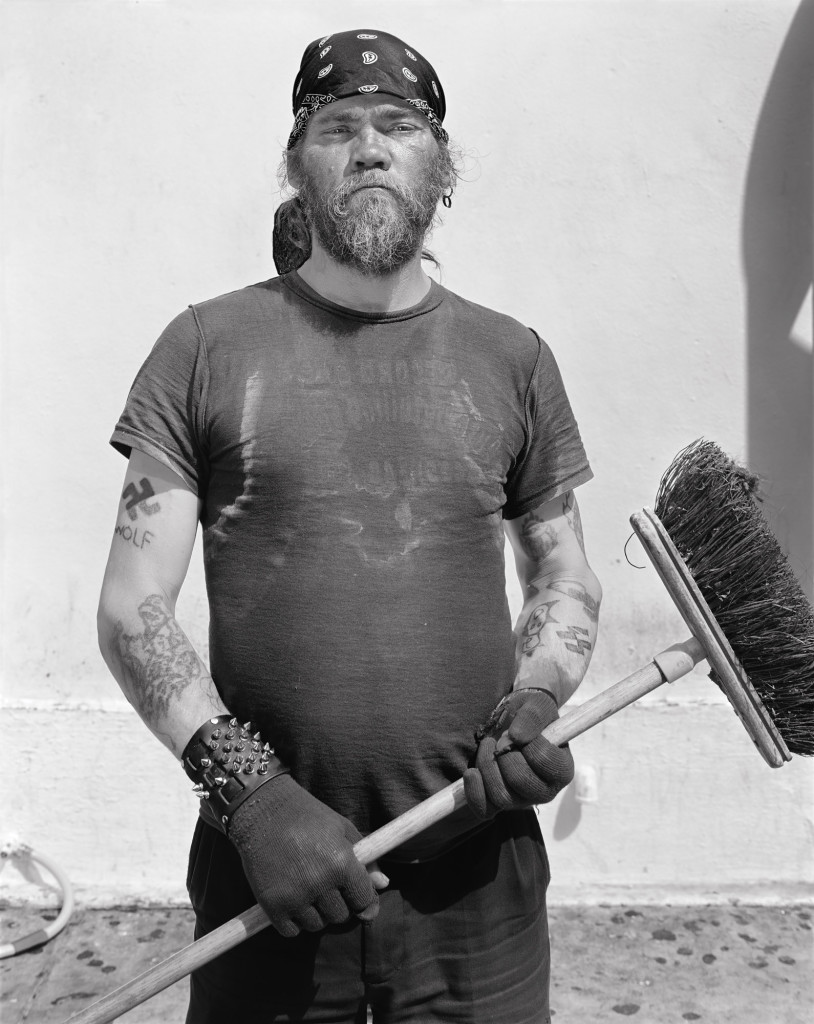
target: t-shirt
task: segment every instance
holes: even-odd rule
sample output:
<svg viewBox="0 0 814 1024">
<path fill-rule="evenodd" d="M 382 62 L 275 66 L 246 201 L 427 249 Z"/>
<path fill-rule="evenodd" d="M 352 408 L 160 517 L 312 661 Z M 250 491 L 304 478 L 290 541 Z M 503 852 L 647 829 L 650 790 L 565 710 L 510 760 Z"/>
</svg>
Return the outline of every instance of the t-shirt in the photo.
<svg viewBox="0 0 814 1024">
<path fill-rule="evenodd" d="M 321 297 L 294 272 L 188 308 L 165 329 L 137 376 L 110 443 L 126 455 L 135 447 L 178 472 L 200 496 L 205 570 L 210 613 L 210 667 L 219 692 L 232 714 L 256 724 L 300 783 L 367 834 L 461 776 L 475 751 L 474 731 L 511 687 L 514 674 L 514 640 L 505 589 L 502 519 L 517 517 L 592 476 L 558 369 L 549 348 L 534 332 L 511 318 L 463 299 L 434 282 L 423 301 L 401 312 L 371 313 L 345 308 Z M 434 854 L 470 821 L 437 828 L 410 848 L 410 856 Z"/>
</svg>

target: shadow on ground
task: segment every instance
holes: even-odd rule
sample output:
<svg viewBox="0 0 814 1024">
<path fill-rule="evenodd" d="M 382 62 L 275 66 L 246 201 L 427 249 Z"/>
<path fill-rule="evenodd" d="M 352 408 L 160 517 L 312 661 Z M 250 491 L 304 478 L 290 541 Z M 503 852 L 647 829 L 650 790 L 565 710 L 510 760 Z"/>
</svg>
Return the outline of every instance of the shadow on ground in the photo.
<svg viewBox="0 0 814 1024">
<path fill-rule="evenodd" d="M 621 906 L 551 908 L 553 1024 L 598 1024 L 632 1017 L 639 1024 L 680 1024 L 686 1020 L 712 1024 L 810 1024 L 814 1017 L 814 910 L 805 906 L 768 907 L 718 905 L 685 907 Z M 0 961 L 0 1018 L 4 1024 L 57 1024 L 156 963 L 191 941 L 191 913 L 183 908 L 118 908 L 78 911 L 61 934 L 43 947 Z M 186 1005 L 186 981 L 182 981 L 118 1018 L 125 1024 L 182 1024 Z M 56 911 L 12 906 L 3 910 L 0 943 L 9 943 L 42 926 Z"/>
</svg>

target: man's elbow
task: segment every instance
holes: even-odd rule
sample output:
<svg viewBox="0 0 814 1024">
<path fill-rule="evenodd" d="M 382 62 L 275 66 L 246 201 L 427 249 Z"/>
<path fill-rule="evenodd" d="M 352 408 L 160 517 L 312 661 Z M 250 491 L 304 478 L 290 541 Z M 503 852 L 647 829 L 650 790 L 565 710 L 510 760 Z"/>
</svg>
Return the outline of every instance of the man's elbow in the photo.
<svg viewBox="0 0 814 1024">
<path fill-rule="evenodd" d="M 598 606 L 602 603 L 603 589 L 600 581 L 596 574 L 586 562 L 585 565 L 584 584 L 586 589 L 591 595 Z"/>
<path fill-rule="evenodd" d="M 115 574 L 107 571 L 101 588 L 96 617 L 98 647 L 107 664 L 115 674 L 116 648 L 116 638 L 130 618 L 129 610 L 132 604 L 132 595 L 128 587 L 122 584 Z"/>
<path fill-rule="evenodd" d="M 106 663 L 110 665 L 111 644 L 116 623 L 116 615 L 108 588 L 103 587 L 98 604 L 96 619 L 98 647 Z"/>
</svg>

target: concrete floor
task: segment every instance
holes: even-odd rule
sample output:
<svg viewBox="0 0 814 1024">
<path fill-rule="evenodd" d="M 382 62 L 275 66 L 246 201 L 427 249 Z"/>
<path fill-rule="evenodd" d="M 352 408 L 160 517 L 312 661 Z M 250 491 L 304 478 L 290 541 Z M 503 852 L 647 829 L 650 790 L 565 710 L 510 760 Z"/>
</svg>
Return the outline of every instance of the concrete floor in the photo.
<svg viewBox="0 0 814 1024">
<path fill-rule="evenodd" d="M 814 1019 L 814 912 L 807 906 L 765 907 L 720 904 L 715 906 L 643 906 L 555 907 L 550 910 L 552 939 L 552 1003 L 554 1024 L 600 1024 L 631 1016 L 640 1024 L 670 1024 L 696 1020 L 708 1024 L 810 1024 Z M 0 1020 L 5 1024 L 58 1024 L 109 991 L 127 981 L 191 941 L 190 911 L 178 908 L 117 908 L 78 911 L 62 934 L 41 948 L 0 961 Z M 183 980 L 118 1019 L 126 1024 L 162 1024 L 184 1021 L 186 984 Z M 41 926 L 56 913 L 26 906 L 4 908 L 0 925 L 0 942 L 8 943 Z"/>
</svg>

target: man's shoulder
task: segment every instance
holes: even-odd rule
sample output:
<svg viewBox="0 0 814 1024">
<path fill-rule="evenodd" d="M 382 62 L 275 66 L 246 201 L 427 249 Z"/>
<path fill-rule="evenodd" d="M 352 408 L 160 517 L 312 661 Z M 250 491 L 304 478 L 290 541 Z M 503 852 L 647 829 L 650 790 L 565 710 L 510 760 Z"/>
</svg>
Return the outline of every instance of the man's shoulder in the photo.
<svg viewBox="0 0 814 1024">
<path fill-rule="evenodd" d="M 212 322 L 238 320 L 242 319 L 247 315 L 262 309 L 269 310 L 282 300 L 283 289 L 279 276 L 270 279 L 239 288 L 202 301 L 191 303 L 190 307 L 198 319 L 202 318 Z"/>
<path fill-rule="evenodd" d="M 507 313 L 482 305 L 445 288 L 445 304 L 449 315 L 470 321 L 473 329 L 487 336 L 493 337 L 497 336 L 510 343 L 526 347 L 531 351 L 536 351 L 539 345 L 538 335 L 531 328 Z"/>
</svg>

